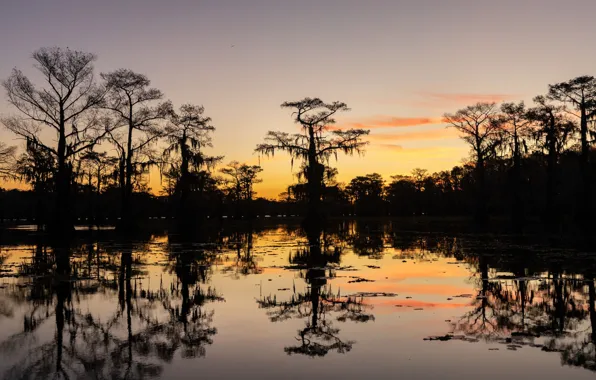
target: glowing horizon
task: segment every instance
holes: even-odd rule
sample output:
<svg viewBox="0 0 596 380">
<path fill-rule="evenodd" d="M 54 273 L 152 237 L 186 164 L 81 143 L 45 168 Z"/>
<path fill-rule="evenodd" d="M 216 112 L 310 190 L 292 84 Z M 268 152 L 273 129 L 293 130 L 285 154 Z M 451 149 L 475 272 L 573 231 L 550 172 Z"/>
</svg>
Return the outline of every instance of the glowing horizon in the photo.
<svg viewBox="0 0 596 380">
<path fill-rule="evenodd" d="M 469 154 L 465 143 L 441 123 L 441 115 L 480 101 L 527 101 L 546 92 L 548 84 L 595 72 L 596 53 L 585 49 L 585 36 L 596 33 L 596 27 L 590 18 L 596 4 L 585 0 L 571 0 L 571 4 L 553 0 L 503 1 L 497 6 L 491 1 L 373 0 L 365 4 L 356 0 L 306 0 L 301 2 L 272 0 L 214 0 L 161 2 L 156 0 L 93 3 L 58 0 L 50 3 L 40 0 L 24 0 L 6 5 L 0 15 L 0 45 L 6 53 L 0 64 L 0 79 L 6 79 L 15 66 L 31 78 L 37 78 L 29 55 L 40 46 L 60 46 L 97 53 L 96 74 L 124 67 L 146 75 L 177 107 L 185 103 L 202 104 L 216 129 L 210 154 L 225 155 L 224 164 L 233 160 L 255 164 L 260 160 L 252 151 L 269 130 L 297 131 L 288 110 L 279 108 L 280 103 L 310 97 L 345 102 L 352 110 L 337 117 L 337 127 L 372 129 L 364 157 L 338 157 L 339 182 L 348 182 L 352 177 L 377 172 L 388 181 L 390 175 L 405 174 L 418 167 L 434 172 L 457 166 Z M 294 181 L 289 157 L 279 153 L 274 159 L 261 158 L 263 183 L 256 185 L 257 196 L 274 198 Z M 8 106 L 3 91 L 0 97 L 0 115 L 17 113 Z M 2 128 L 0 138 L 9 145 L 22 145 Z M 158 192 L 159 173 L 152 173 L 150 186 Z"/>
</svg>

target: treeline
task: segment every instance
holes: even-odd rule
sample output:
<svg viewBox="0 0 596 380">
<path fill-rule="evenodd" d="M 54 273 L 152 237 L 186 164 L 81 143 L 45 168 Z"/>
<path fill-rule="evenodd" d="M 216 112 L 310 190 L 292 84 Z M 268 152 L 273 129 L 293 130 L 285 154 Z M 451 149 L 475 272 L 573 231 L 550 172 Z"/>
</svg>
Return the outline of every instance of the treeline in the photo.
<svg viewBox="0 0 596 380">
<path fill-rule="evenodd" d="M 535 97 L 533 106 L 528 107 L 523 103 L 478 103 L 444 115 L 444 123 L 458 130 L 470 149 L 469 163 L 434 174 L 418 168 L 409 175 L 393 176 L 387 183 L 378 173 L 356 177 L 346 184 L 336 183 L 337 171 L 331 164 L 339 153 L 350 154 L 363 152 L 369 130 L 332 128 L 335 115 L 349 110 L 346 104 L 338 101 L 327 103 L 316 97 L 282 103 L 281 107 L 292 111 L 292 120 L 302 128 L 299 133 L 269 132 L 254 151 L 263 157 L 281 152 L 287 154 L 298 169 L 297 183 L 292 185 L 276 200 L 255 199 L 254 185 L 259 182 L 260 167 L 236 162 L 224 164 L 224 156 L 210 156 L 205 153 L 215 129 L 203 106 L 188 104 L 175 108 L 160 90 L 151 87 L 147 77 L 127 69 L 120 69 L 94 77 L 94 54 L 58 48 L 42 48 L 32 54 L 42 84 L 35 84 L 17 68 L 3 83 L 7 98 L 18 115 L 1 119 L 4 127 L 25 141 L 25 151 L 18 154 L 16 148 L 0 143 L 0 175 L 27 182 L 32 190 L 28 192 L 1 192 L 3 217 L 36 219 L 39 224 L 60 232 L 71 231 L 76 220 L 119 220 L 118 227 L 124 230 L 133 229 L 140 217 L 174 217 L 178 222 L 178 228 L 191 228 L 203 219 L 220 217 L 251 218 L 268 215 L 303 215 L 315 229 L 322 227 L 327 216 L 405 216 L 418 215 L 451 216 L 474 215 L 475 227 L 487 227 L 490 216 L 508 216 L 512 232 L 523 232 L 529 223 L 540 224 L 547 233 L 579 231 L 586 237 L 592 236 L 594 201 L 593 186 L 596 109 L 596 78 L 585 76 L 548 86 L 547 95 Z M 164 188 L 161 196 L 152 195 L 148 186 L 149 170 L 158 167 Z"/>
<path fill-rule="evenodd" d="M 54 47 L 37 49 L 32 55 L 40 83 L 34 83 L 18 68 L 2 83 L 9 103 L 14 107 L 16 116 L 1 118 L 3 126 L 26 143 L 24 152 L 17 154 L 16 147 L 0 143 L 0 176 L 28 182 L 31 192 L 3 192 L 1 213 L 8 217 L 25 217 L 36 220 L 39 225 L 61 235 L 73 231 L 77 219 L 95 220 L 118 219 L 118 229 L 126 231 L 134 230 L 140 218 L 155 215 L 176 217 L 178 229 L 192 230 L 200 221 L 210 217 L 227 215 L 238 218 L 253 218 L 258 208 L 260 215 L 275 213 L 276 202 L 261 200 L 254 202 L 254 184 L 259 182 L 260 167 L 232 161 L 223 167 L 224 156 L 208 156 L 204 148 L 212 146 L 212 136 L 215 128 L 201 105 L 185 104 L 176 108 L 159 89 L 153 88 L 148 77 L 128 69 L 119 69 L 95 76 L 93 63 L 97 59 L 93 54 Z M 290 153 L 293 159 L 301 160 L 308 185 L 309 213 L 319 219 L 323 216 L 319 203 L 322 192 L 323 161 L 340 151 L 347 153 L 359 152 L 366 143 L 359 138 L 369 132 L 361 130 L 334 131 L 325 137 L 323 133 L 334 121 L 332 117 L 336 112 L 349 110 L 342 102 L 325 103 L 318 99 L 307 98 L 298 102 L 285 102 L 282 107 L 294 109 L 295 121 L 303 126 L 305 134 L 290 135 L 282 132 L 270 132 L 256 150 L 263 155 L 271 155 L 280 150 Z M 149 170 L 155 167 L 159 168 L 165 194 L 160 197 L 152 196 L 148 187 Z"/>
<path fill-rule="evenodd" d="M 414 169 L 410 175 L 394 175 L 387 181 L 377 173 L 356 177 L 346 184 L 336 182 L 336 170 L 324 182 L 322 193 L 322 207 L 329 217 L 433 216 L 437 217 L 474 215 L 477 206 L 475 197 L 476 193 L 475 168 L 473 164 L 465 164 L 445 171 L 430 173 L 423 169 Z M 244 219 L 269 216 L 306 217 L 308 212 L 308 188 L 304 180 L 292 185 L 275 200 L 260 198 L 253 199 L 248 203 L 237 199 L 221 181 L 217 173 L 210 173 L 214 185 L 203 190 L 203 202 L 199 212 L 207 218 L 235 218 Z M 74 215 L 80 224 L 113 222 L 121 216 L 120 190 L 115 182 L 103 186 L 98 193 L 96 186 L 76 183 L 77 192 L 74 200 Z M 545 163 L 546 157 L 537 151 L 521 157 L 522 175 L 525 180 L 521 195 L 525 224 L 541 224 L 545 217 L 546 191 L 548 172 Z M 511 182 L 511 162 L 506 158 L 497 157 L 486 162 L 487 204 L 488 214 L 506 221 L 517 212 L 515 195 Z M 51 216 L 53 212 L 55 194 L 51 192 L 39 195 L 34 191 L 5 190 L 0 192 L 0 218 L 23 218 L 37 222 Z M 578 214 L 576 194 L 579 177 L 579 154 L 571 150 L 563 153 L 558 164 L 560 172 L 559 192 L 562 223 L 563 227 L 573 228 Z M 134 214 L 137 219 L 158 218 L 171 218 L 176 216 L 176 200 L 169 195 L 155 195 L 145 191 L 138 191 L 133 194 L 135 209 Z"/>
<path fill-rule="evenodd" d="M 307 164 L 307 167 L 320 167 L 320 174 L 314 188 L 322 188 L 322 199 L 326 206 L 321 208 L 337 215 L 376 216 L 387 215 L 426 215 L 447 216 L 474 215 L 475 227 L 487 228 L 490 216 L 503 216 L 510 220 L 509 230 L 518 233 L 524 232 L 530 223 L 548 234 L 570 233 L 584 236 L 586 243 L 591 244 L 593 232 L 594 196 L 593 186 L 596 109 L 596 79 L 592 76 L 581 76 L 565 82 L 549 85 L 547 94 L 534 97 L 532 106 L 528 107 L 522 102 L 501 104 L 481 102 L 444 115 L 443 122 L 460 132 L 461 138 L 470 146 L 470 155 L 467 163 L 447 171 L 431 174 L 422 169 L 415 169 L 409 176 L 395 175 L 387 184 L 378 173 L 357 177 L 344 187 L 331 183 L 336 171 L 325 164 L 328 160 Z M 292 185 L 282 197 L 289 202 L 299 203 L 313 198 L 311 179 L 307 178 L 306 184 Z M 306 102 L 297 107 L 297 119 L 305 128 L 309 125 L 300 119 L 302 105 L 307 109 L 310 103 Z M 359 138 L 368 131 L 360 131 Z M 291 141 L 282 141 L 287 147 Z"/>
<path fill-rule="evenodd" d="M 185 104 L 177 108 L 157 89 L 150 86 L 151 82 L 146 76 L 127 69 L 120 69 L 95 76 L 93 64 L 96 58 L 93 54 L 61 48 L 41 48 L 32 54 L 40 80 L 35 84 L 21 70 L 15 69 L 3 83 L 8 101 L 17 112 L 1 120 L 4 127 L 24 141 L 24 152 L 18 153 L 17 148 L 0 142 L 0 176 L 26 182 L 32 187 L 30 192 L 3 192 L 1 214 L 6 217 L 33 218 L 42 226 L 60 233 L 71 232 L 77 217 L 98 220 L 107 218 L 118 219 L 119 228 L 126 230 L 134 229 L 138 217 L 157 215 L 175 215 L 188 224 L 215 213 L 222 214 L 221 208 L 228 204 L 234 205 L 234 210 L 226 213 L 251 215 L 248 207 L 254 195 L 253 185 L 259 181 L 260 167 L 232 161 L 222 168 L 224 156 L 208 156 L 203 149 L 212 146 L 211 136 L 215 130 L 201 105 Z M 163 180 L 165 197 L 156 197 L 150 194 L 148 179 L 150 168 L 158 168 Z M 221 168 L 216 175 L 213 170 L 217 166 Z"/>
</svg>

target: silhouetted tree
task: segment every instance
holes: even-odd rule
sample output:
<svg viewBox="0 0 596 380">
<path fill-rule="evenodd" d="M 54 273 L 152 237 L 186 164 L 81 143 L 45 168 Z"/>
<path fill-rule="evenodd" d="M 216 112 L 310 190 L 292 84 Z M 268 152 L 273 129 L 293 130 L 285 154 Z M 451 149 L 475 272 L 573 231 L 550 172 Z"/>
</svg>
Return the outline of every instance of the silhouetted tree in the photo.
<svg viewBox="0 0 596 380">
<path fill-rule="evenodd" d="M 512 160 L 511 176 L 512 208 L 512 217 L 513 227 L 516 232 L 521 232 L 524 222 L 524 202 L 523 195 L 524 181 L 522 177 L 522 169 L 521 167 L 523 154 L 528 154 L 527 140 L 531 137 L 531 122 L 528 118 L 524 102 L 518 103 L 505 103 L 501 105 L 501 123 L 499 123 L 501 138 L 501 147 L 507 150 L 511 154 Z"/>
<path fill-rule="evenodd" d="M 498 138 L 498 131 L 499 125 L 496 106 L 496 103 L 478 103 L 459 110 L 453 114 L 446 113 L 444 116 L 446 122 L 452 127 L 462 133 L 462 139 L 468 143 L 472 149 L 472 153 L 475 163 L 475 174 L 477 197 L 476 221 L 482 226 L 487 222 L 487 201 L 488 195 L 486 187 L 485 173 L 485 169 L 486 162 L 495 152 L 496 147 L 500 142 Z"/>
<path fill-rule="evenodd" d="M 596 79 L 592 76 L 581 76 L 565 82 L 549 85 L 549 90 L 548 97 L 552 99 L 571 104 L 579 114 L 576 114 L 580 121 L 580 142 L 581 146 L 580 163 L 582 189 L 578 207 L 580 220 L 586 236 L 592 235 L 592 218 L 593 214 L 592 195 L 592 180 L 591 169 L 589 160 L 590 154 L 590 147 L 593 142 L 593 132 L 589 131 L 588 124 L 589 120 L 596 116 Z"/>
<path fill-rule="evenodd" d="M 415 201 L 417 197 L 417 190 L 413 180 L 408 176 L 396 175 L 391 177 L 392 181 L 385 188 L 386 199 L 390 206 L 390 215 L 412 215 L 418 211 Z"/>
<path fill-rule="evenodd" d="M 416 168 L 412 170 L 412 177 L 415 187 L 417 194 L 416 198 L 417 214 L 421 214 L 424 212 L 422 208 L 422 201 L 423 193 L 425 190 L 424 184 L 428 176 L 428 172 L 426 169 Z"/>
<path fill-rule="evenodd" d="M 135 156 L 142 152 L 164 134 L 164 130 L 158 123 L 172 113 L 172 106 L 170 102 L 163 102 L 151 107 L 154 102 L 161 100 L 163 96 L 162 91 L 150 87 L 150 81 L 145 75 L 139 74 L 127 69 L 119 69 L 113 72 L 100 74 L 107 84 L 109 90 L 106 98 L 105 107 L 113 112 L 115 117 L 114 124 L 114 129 L 124 129 L 124 133 L 115 130 L 111 135 L 113 140 L 117 146 L 121 163 L 122 191 L 122 219 L 124 228 L 131 228 L 131 201 L 133 190 L 133 183 Z"/>
<path fill-rule="evenodd" d="M 276 132 L 270 131 L 265 138 L 266 142 L 257 146 L 256 152 L 265 155 L 273 155 L 277 151 L 284 151 L 290 154 L 292 160 L 297 159 L 307 163 L 307 175 L 309 210 L 308 218 L 317 222 L 321 220 L 323 216 L 320 207 L 324 169 L 324 165 L 332 156 L 337 157 L 338 152 L 349 154 L 358 153 L 362 151 L 367 143 L 361 139 L 370 132 L 362 129 L 331 130 L 331 125 L 335 123 L 333 116 L 338 112 L 349 110 L 346 104 L 341 102 L 326 103 L 318 98 L 305 98 L 299 101 L 291 102 L 284 102 L 280 107 L 294 109 L 293 116 L 296 123 L 300 125 L 303 130 L 303 134 L 290 134 L 286 132 Z"/>
<path fill-rule="evenodd" d="M 174 193 L 177 197 L 177 216 L 181 224 L 191 224 L 192 210 L 188 201 L 192 190 L 192 186 L 198 172 L 205 168 L 209 169 L 224 157 L 209 157 L 201 150 L 205 147 L 212 146 L 212 142 L 210 134 L 216 130 L 211 124 L 211 118 L 203 116 L 205 107 L 186 104 L 181 106 L 178 113 L 172 112 L 165 130 L 168 145 L 163 152 L 165 163 L 169 168 L 171 174 L 175 166 L 179 176 L 176 181 Z M 198 219 L 196 214 L 194 219 Z"/>
<path fill-rule="evenodd" d="M 100 208 L 100 198 L 102 191 L 108 188 L 114 169 L 118 162 L 118 158 L 109 156 L 108 157 L 107 152 L 98 152 L 90 150 L 82 154 L 79 163 L 78 175 L 82 189 L 87 198 L 88 205 L 87 206 L 88 217 L 90 224 L 96 219 L 102 211 Z"/>
<path fill-rule="evenodd" d="M 115 157 L 108 156 L 106 152 L 87 151 L 80 159 L 87 164 L 86 172 L 88 179 L 88 185 L 91 186 L 93 185 L 95 193 L 99 195 L 105 186 L 109 175 L 108 171 L 118 164 L 118 159 Z"/>
<path fill-rule="evenodd" d="M 101 103 L 105 93 L 103 88 L 95 84 L 93 72 L 93 63 L 96 58 L 94 54 L 54 47 L 37 49 L 32 56 L 45 82 L 45 88 L 38 89 L 19 69 L 14 69 L 10 77 L 3 82 L 9 103 L 17 109 L 23 116 L 6 118 L 2 120 L 5 126 L 15 134 L 27 140 L 28 144 L 35 145 L 52 155 L 56 161 L 55 179 L 57 196 L 53 229 L 60 233 L 72 230 L 70 188 L 73 162 L 79 153 L 94 146 L 107 132 L 97 121 L 97 108 Z M 55 140 L 42 141 L 41 135 L 47 128 L 55 133 Z"/>
<path fill-rule="evenodd" d="M 352 179 L 346 187 L 346 192 L 351 199 L 355 207 L 355 211 L 356 215 L 364 216 L 381 215 L 383 210 L 384 181 L 381 175 L 377 173 L 373 173 L 365 176 L 358 176 Z"/>
<path fill-rule="evenodd" d="M 17 178 L 30 184 L 35 195 L 35 217 L 39 230 L 44 229 L 47 222 L 47 210 L 48 206 L 47 197 L 54 192 L 55 186 L 55 178 L 56 168 L 54 156 L 49 152 L 39 147 L 39 145 L 27 143 L 25 152 L 17 160 L 14 167 L 14 171 Z"/>
<path fill-rule="evenodd" d="M 561 213 L 560 200 L 558 196 L 560 183 L 559 185 L 558 165 L 561 154 L 565 147 L 575 128 L 573 123 L 565 119 L 561 112 L 561 107 L 548 102 L 547 98 L 543 96 L 537 96 L 534 100 L 536 106 L 528 110 L 528 117 L 538 125 L 534 133 L 539 147 L 547 152 L 547 175 L 546 192 L 545 219 L 550 232 L 554 232 L 560 224 Z"/>
<path fill-rule="evenodd" d="M 241 164 L 236 161 L 232 161 L 220 171 L 228 177 L 224 180 L 228 185 L 227 191 L 229 196 L 236 206 L 236 217 L 240 217 L 243 203 L 247 209 L 244 211 L 248 212 L 248 217 L 251 217 L 250 205 L 254 196 L 254 192 L 253 188 L 254 184 L 262 182 L 262 180 L 256 177 L 264 170 L 260 166 L 254 165 Z"/>
</svg>

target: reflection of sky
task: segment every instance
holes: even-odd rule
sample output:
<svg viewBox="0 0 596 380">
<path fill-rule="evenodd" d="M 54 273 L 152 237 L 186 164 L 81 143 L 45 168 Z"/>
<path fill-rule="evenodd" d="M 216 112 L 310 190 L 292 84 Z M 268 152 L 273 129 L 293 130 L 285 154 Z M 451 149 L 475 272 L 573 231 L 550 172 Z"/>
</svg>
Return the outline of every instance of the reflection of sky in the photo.
<svg viewBox="0 0 596 380">
<path fill-rule="evenodd" d="M 453 296 L 464 294 L 479 294 L 473 266 L 415 248 L 406 252 L 386 247 L 379 259 L 355 255 L 347 242 L 339 266 L 358 270 L 335 270 L 337 277 L 326 280 L 333 294 L 347 295 L 362 292 L 398 293 L 396 297 L 377 297 L 364 299 L 373 308 L 365 310 L 376 318 L 368 323 L 338 322 L 332 313 L 325 318 L 338 328 L 342 339 L 356 341 L 351 352 L 344 355 L 331 352 L 324 358 L 313 359 L 297 355 L 287 356 L 282 348 L 296 344 L 296 332 L 303 328 L 308 318 L 297 318 L 275 323 L 269 321 L 265 310 L 258 308 L 256 302 L 261 296 L 276 295 L 279 300 L 290 298 L 294 286 L 299 294 L 307 290 L 307 285 L 297 270 L 283 269 L 292 253 L 306 242 L 291 236 L 282 228 L 254 235 L 252 254 L 258 267 L 264 269 L 261 275 L 235 276 L 232 269 L 238 255 L 232 245 L 221 252 L 211 267 L 208 283 L 200 285 L 204 289 L 213 286 L 226 302 L 208 303 L 202 308 L 215 311 L 212 325 L 218 329 L 211 345 L 206 346 L 206 358 L 182 360 L 178 354 L 172 363 L 164 365 L 163 378 L 192 378 L 199 374 L 203 378 L 229 378 L 260 379 L 297 378 L 385 379 L 450 378 L 516 379 L 535 378 L 552 379 L 569 378 L 586 379 L 594 377 L 588 370 L 561 367 L 559 353 L 545 353 L 535 348 L 525 347 L 517 351 L 508 351 L 504 345 L 460 342 L 427 342 L 423 338 L 450 332 L 448 320 L 453 322 L 472 309 L 469 305 L 472 299 Z M 145 264 L 137 267 L 141 272 L 132 282 L 135 291 L 164 289 L 168 294 L 171 283 L 176 287 L 175 274 L 167 264 L 167 237 L 155 236 L 147 245 L 138 245 L 133 251 L 133 258 Z M 118 309 L 117 290 L 104 289 L 96 294 L 72 298 L 76 308 L 91 315 L 97 321 L 107 321 Z M 1 269 L 16 270 L 15 266 L 30 261 L 35 247 L 5 247 L 1 250 L 7 257 Z M 0 341 L 22 330 L 22 314 L 31 308 L 25 301 L 12 318 L 1 318 Z M 51 321 L 41 327 L 37 344 L 53 337 L 55 327 Z M 73 260 L 78 268 L 86 268 L 86 254 L 83 249 Z M 119 268 L 119 258 L 117 253 L 112 257 L 104 253 L 101 259 Z M 158 318 L 167 318 L 156 301 L 149 314 Z M 27 279 L 1 278 L 0 285 L 27 283 Z M 0 362 L 0 371 L 21 353 Z M 355 278 L 349 276 L 365 278 L 375 282 L 348 283 Z M 8 287 L 0 289 L 0 300 L 7 300 Z M 107 279 L 117 279 L 117 273 L 101 271 Z M 109 244 L 118 252 L 118 244 Z M 500 351 L 488 351 L 496 346 Z M 138 299 L 139 306 L 146 301 Z"/>
<path fill-rule="evenodd" d="M 440 171 L 459 163 L 468 150 L 453 137 L 439 136 L 434 139 L 419 135 L 406 143 L 399 139 L 379 141 L 373 135 L 397 131 L 419 133 L 424 130 L 413 121 L 409 126 L 399 122 L 385 123 L 388 119 L 437 118 L 446 112 L 479 100 L 527 100 L 546 91 L 546 84 L 593 72 L 594 51 L 585 48 L 585 39 L 595 34 L 596 27 L 592 20 L 596 4 L 590 0 L 505 0 L 497 2 L 485 0 L 376 0 L 365 2 L 354 0 L 276 0 L 126 1 L 79 2 L 75 1 L 10 0 L 3 3 L 0 19 L 0 45 L 4 54 L 0 64 L 0 78 L 6 78 L 14 66 L 32 74 L 30 53 L 38 47 L 56 45 L 88 50 L 98 54 L 97 70 L 102 72 L 124 67 L 144 73 L 178 105 L 188 102 L 204 104 L 216 127 L 214 154 L 226 154 L 226 160 L 257 162 L 251 152 L 268 130 L 294 131 L 288 112 L 277 107 L 284 101 L 310 96 L 345 101 L 353 110 L 338 119 L 341 125 L 363 124 L 373 128 L 372 144 L 364 158 L 341 159 L 339 165 L 340 181 L 348 181 L 351 177 L 377 171 L 386 176 L 406 173 L 417 166 Z M 281 156 L 273 160 L 262 161 L 266 181 L 257 187 L 261 195 L 276 196 L 291 179 L 289 160 Z M 12 112 L 4 101 L 0 101 L 0 113 Z M 159 176 L 153 175 L 152 186 L 157 188 Z M 0 137 L 10 142 L 10 137 L 3 130 Z"/>
</svg>

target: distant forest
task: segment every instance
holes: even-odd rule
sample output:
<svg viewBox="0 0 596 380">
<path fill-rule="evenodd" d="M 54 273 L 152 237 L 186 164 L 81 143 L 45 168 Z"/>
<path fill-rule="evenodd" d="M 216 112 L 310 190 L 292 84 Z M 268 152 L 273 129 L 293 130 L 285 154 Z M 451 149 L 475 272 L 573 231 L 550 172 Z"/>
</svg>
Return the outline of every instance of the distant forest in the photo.
<svg viewBox="0 0 596 380">
<path fill-rule="evenodd" d="M 118 220 L 118 227 L 129 231 L 142 219 L 157 217 L 175 218 L 180 226 L 194 226 L 202 220 L 226 217 L 244 219 L 279 215 L 296 216 L 319 221 L 329 217 L 470 216 L 477 227 L 487 226 L 492 216 L 506 221 L 511 231 L 522 232 L 531 224 L 549 233 L 576 231 L 591 236 L 594 204 L 593 178 L 595 157 L 596 79 L 590 75 L 551 85 L 527 107 L 524 103 L 478 103 L 444 115 L 444 123 L 457 130 L 471 149 L 466 164 L 436 173 L 417 168 L 408 175 L 394 175 L 387 182 L 371 168 L 371 174 L 355 177 L 348 183 L 337 183 L 337 170 L 333 165 L 339 154 L 354 154 L 366 150 L 368 130 L 331 128 L 336 114 L 350 110 L 343 102 L 326 103 L 315 97 L 281 104 L 290 111 L 294 122 L 302 127 L 302 133 L 269 132 L 255 150 L 263 159 L 274 154 L 286 154 L 297 170 L 296 180 L 275 200 L 259 198 L 253 188 L 260 180 L 261 167 L 206 155 L 203 148 L 211 146 L 215 129 L 203 106 L 190 104 L 175 107 L 160 90 L 151 87 L 148 77 L 128 69 L 94 75 L 94 54 L 59 48 L 41 48 L 32 54 L 37 71 L 35 83 L 18 68 L 2 83 L 15 114 L 1 119 L 3 127 L 24 141 L 22 149 L 0 142 L 0 176 L 27 183 L 31 190 L 0 190 L 0 219 L 26 219 L 47 229 L 60 232 L 71 231 L 74 224 L 101 224 Z M 147 186 L 149 170 L 158 167 L 163 183 L 163 194 L 151 194 Z"/>
</svg>

